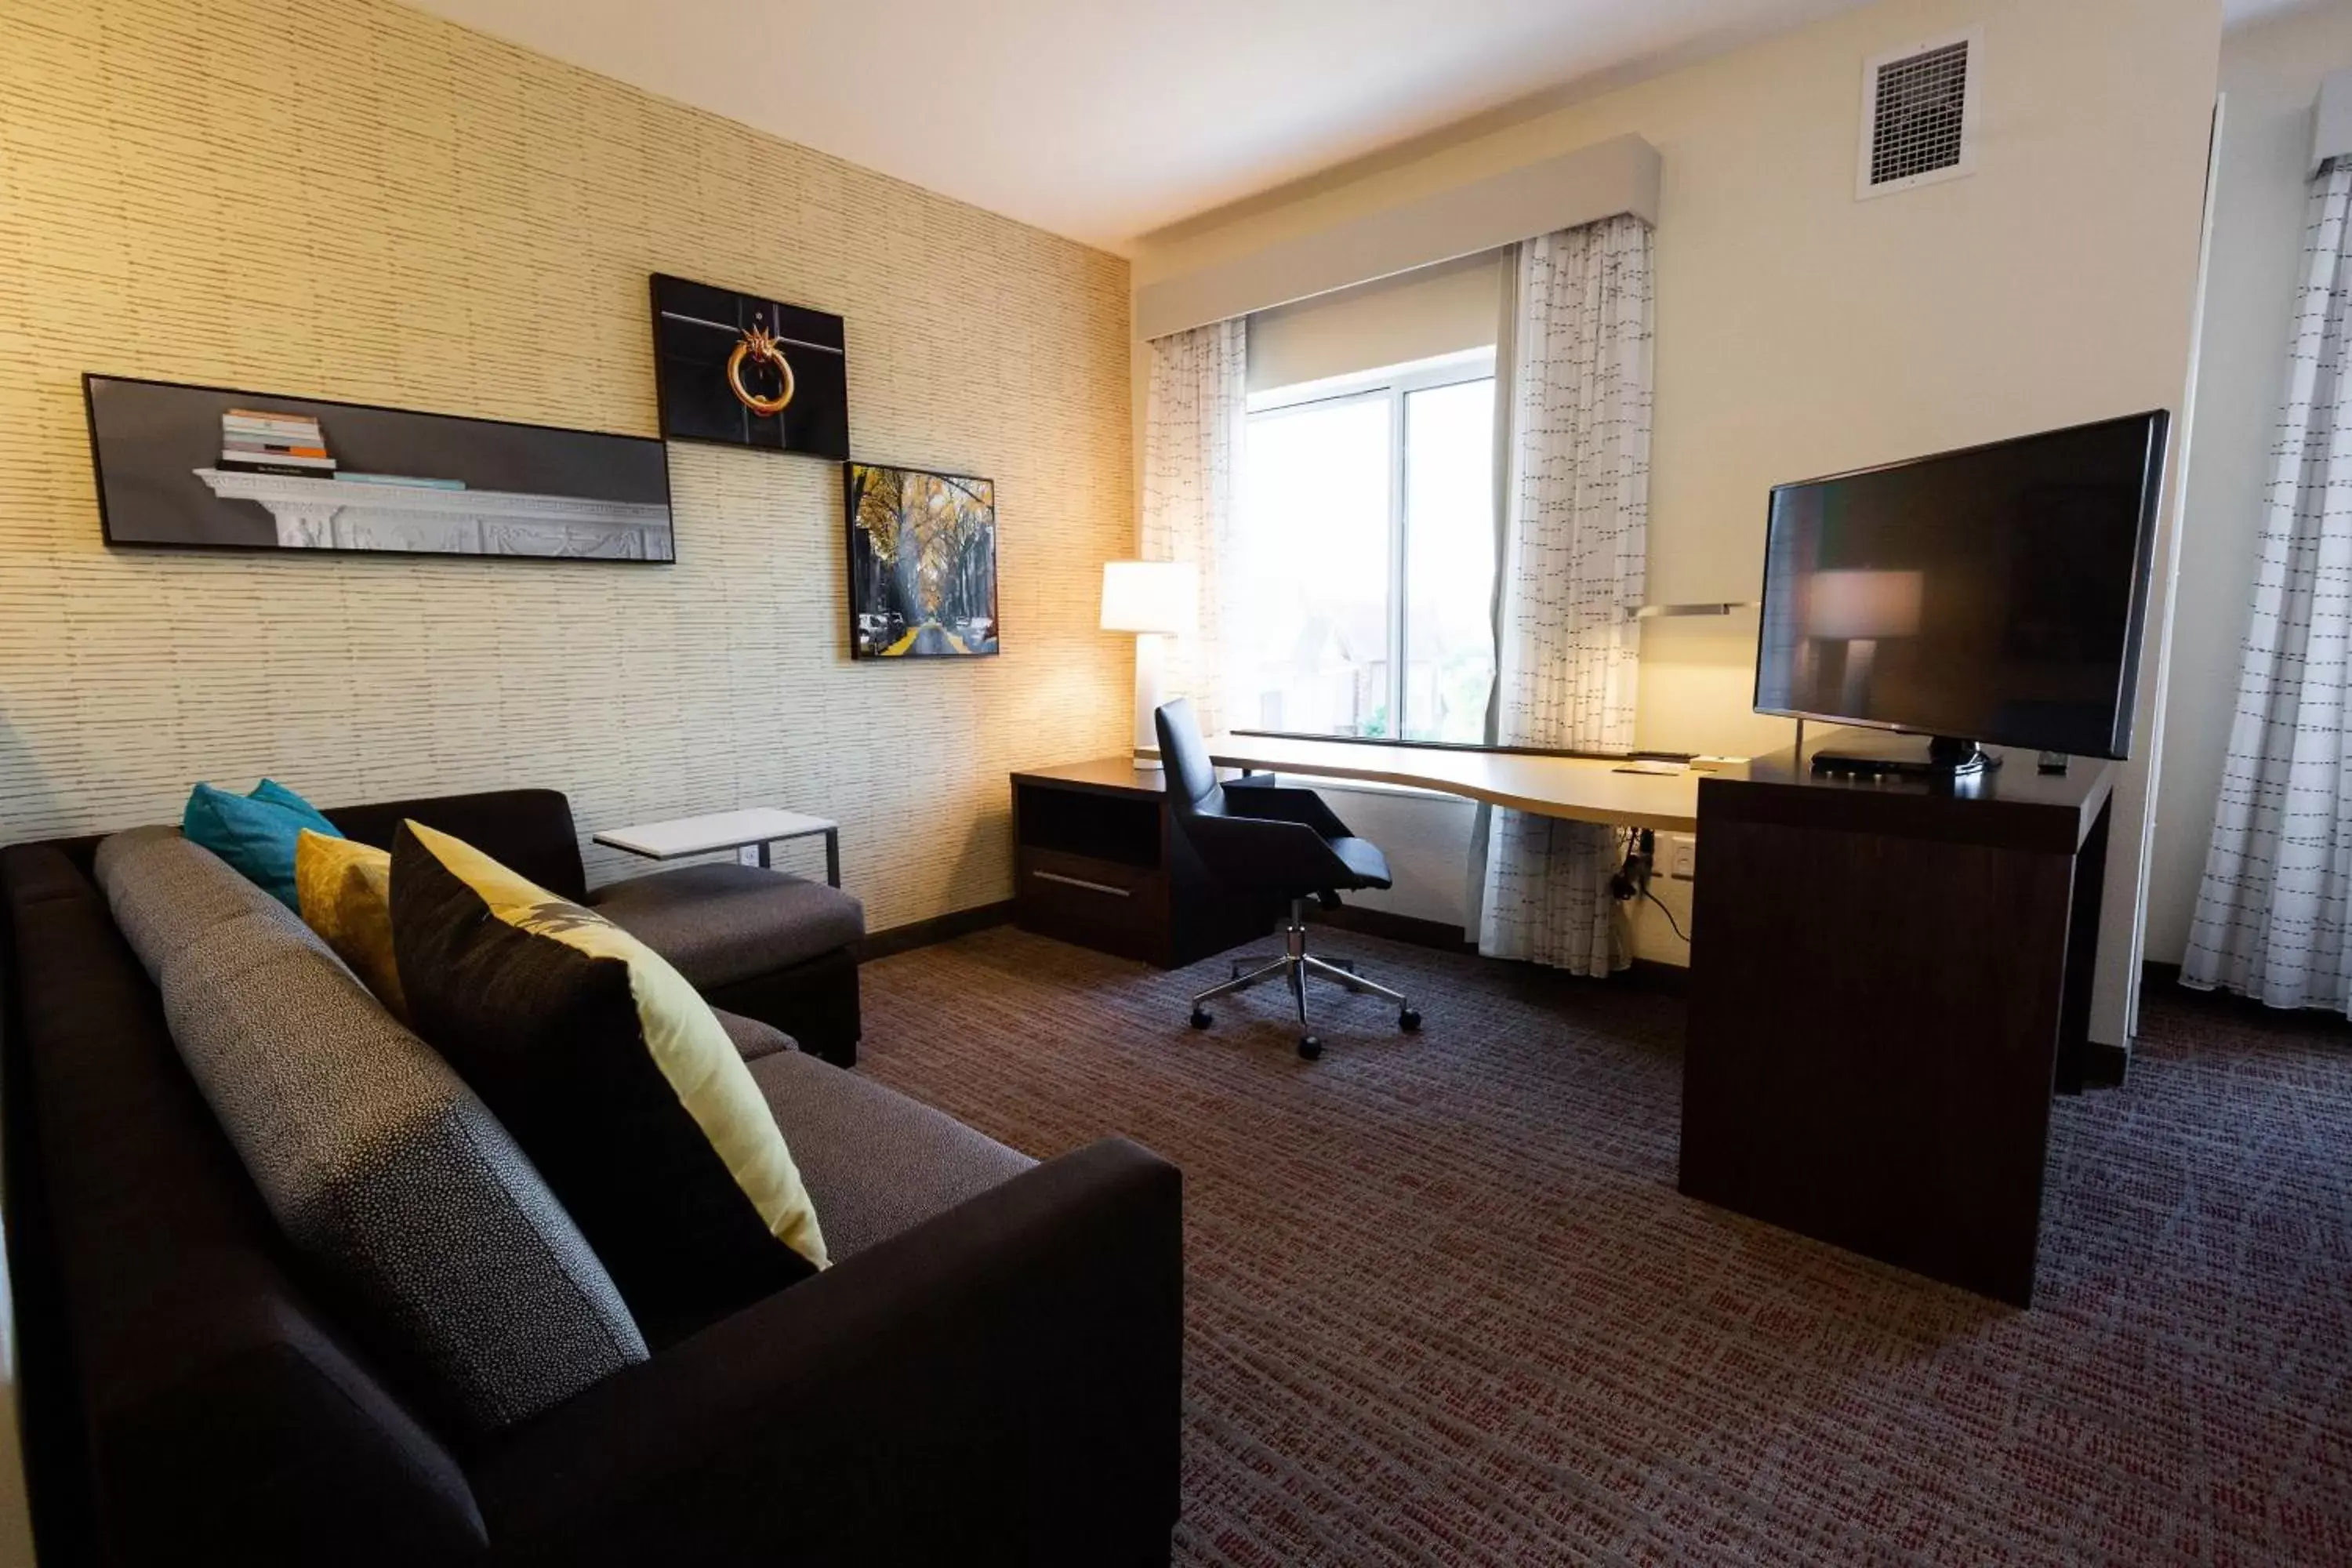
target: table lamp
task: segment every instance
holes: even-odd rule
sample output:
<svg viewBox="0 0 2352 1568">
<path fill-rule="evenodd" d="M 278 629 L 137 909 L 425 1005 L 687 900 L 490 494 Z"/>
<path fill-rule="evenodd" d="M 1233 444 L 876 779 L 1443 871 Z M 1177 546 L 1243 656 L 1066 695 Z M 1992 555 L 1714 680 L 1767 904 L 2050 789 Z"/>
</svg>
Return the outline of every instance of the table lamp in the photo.
<svg viewBox="0 0 2352 1568">
<path fill-rule="evenodd" d="M 1139 769 L 1160 770 L 1154 712 L 1163 700 L 1163 638 L 1192 631 L 1197 613 L 1197 576 L 1192 564 L 1168 562 L 1117 561 L 1105 563 L 1100 621 L 1102 630 L 1136 635 L 1135 680 L 1134 762 Z"/>
</svg>

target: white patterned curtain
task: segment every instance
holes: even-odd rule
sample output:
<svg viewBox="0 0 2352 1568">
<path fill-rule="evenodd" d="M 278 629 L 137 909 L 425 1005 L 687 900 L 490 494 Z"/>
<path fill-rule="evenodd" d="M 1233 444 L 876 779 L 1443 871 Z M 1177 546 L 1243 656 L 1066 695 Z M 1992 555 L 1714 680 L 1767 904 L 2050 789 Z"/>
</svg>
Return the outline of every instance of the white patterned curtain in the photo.
<svg viewBox="0 0 2352 1568">
<path fill-rule="evenodd" d="M 1652 228 L 1639 218 L 1624 216 L 1527 241 L 1520 248 L 1514 349 L 1510 511 L 1504 575 L 1497 739 L 1501 744 L 1606 752 L 1630 751 L 1633 739 L 1637 654 L 1634 611 L 1644 593 L 1652 374 Z M 1629 925 L 1609 887 L 1618 858 L 1617 829 L 1497 809 L 1492 815 L 1479 926 L 1479 951 L 1491 956 L 1535 961 L 1581 974 L 1604 975 L 1631 963 Z"/>
<path fill-rule="evenodd" d="M 2280 1007 L 2325 1006 L 2352 1014 L 2352 973 L 2347 973 L 2347 912 L 2352 880 L 2352 758 L 2347 754 L 2346 698 L 2352 644 L 2352 158 L 2337 158 L 2314 182 L 2304 254 L 2306 269 L 2291 346 L 2237 707 L 2195 919 L 2184 959 L 2182 980 L 2199 988 L 2222 987 Z"/>
<path fill-rule="evenodd" d="M 1222 596 L 1219 562 L 1232 559 L 1246 394 L 1246 321 L 1238 318 L 1152 340 L 1146 420 L 1142 558 L 1193 563 L 1198 584 L 1198 619 L 1195 633 L 1171 645 L 1165 668 L 1168 693 L 1192 697 L 1204 736 L 1216 734 L 1223 726 L 1228 654 L 1220 634 Z"/>
</svg>

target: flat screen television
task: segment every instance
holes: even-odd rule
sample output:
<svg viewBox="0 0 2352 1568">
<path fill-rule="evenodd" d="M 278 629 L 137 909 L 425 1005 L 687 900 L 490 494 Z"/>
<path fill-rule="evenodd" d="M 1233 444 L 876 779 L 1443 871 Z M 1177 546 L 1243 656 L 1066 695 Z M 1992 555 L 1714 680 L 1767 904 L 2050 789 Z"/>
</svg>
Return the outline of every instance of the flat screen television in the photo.
<svg viewBox="0 0 2352 1568">
<path fill-rule="evenodd" d="M 2130 752 L 2140 644 L 2169 416 L 2155 411 L 1776 488 L 1770 500 L 1755 699 L 1757 712 L 1933 736 L 1922 771 L 1966 772 L 1987 764 L 1982 743 L 2120 760 Z"/>
</svg>

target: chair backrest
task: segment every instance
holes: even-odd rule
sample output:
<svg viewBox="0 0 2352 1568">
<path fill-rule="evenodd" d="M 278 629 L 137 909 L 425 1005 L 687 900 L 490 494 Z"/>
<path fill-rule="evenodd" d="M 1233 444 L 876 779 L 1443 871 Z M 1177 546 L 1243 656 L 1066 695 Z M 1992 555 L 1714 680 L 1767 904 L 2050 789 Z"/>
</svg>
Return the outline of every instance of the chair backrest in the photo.
<svg viewBox="0 0 2352 1568">
<path fill-rule="evenodd" d="M 1223 815 L 1223 793 L 1208 753 L 1190 699 L 1179 698 L 1156 709 L 1155 722 L 1171 808 L 1180 819 L 1204 815 Z"/>
</svg>

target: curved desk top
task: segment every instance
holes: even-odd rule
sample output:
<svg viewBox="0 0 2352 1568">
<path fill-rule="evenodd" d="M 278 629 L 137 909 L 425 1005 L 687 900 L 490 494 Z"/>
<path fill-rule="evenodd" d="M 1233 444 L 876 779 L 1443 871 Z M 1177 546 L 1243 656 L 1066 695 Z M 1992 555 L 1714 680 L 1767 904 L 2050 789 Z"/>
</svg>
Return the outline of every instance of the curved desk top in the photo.
<svg viewBox="0 0 2352 1568">
<path fill-rule="evenodd" d="M 1703 777 L 1744 775 L 1745 766 L 1728 765 L 1708 773 L 1682 767 L 1668 773 L 1625 772 L 1634 760 L 1553 756 L 1229 733 L 1213 737 L 1206 742 L 1213 761 L 1221 766 L 1388 784 L 1452 794 L 1535 815 L 1666 831 L 1696 831 L 1699 782 Z"/>
</svg>

